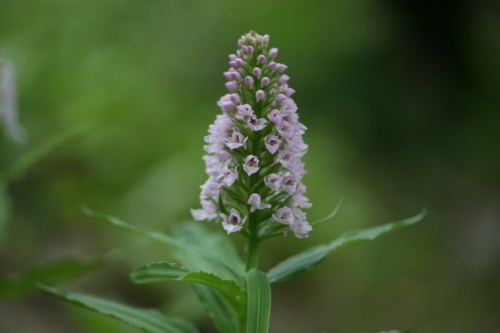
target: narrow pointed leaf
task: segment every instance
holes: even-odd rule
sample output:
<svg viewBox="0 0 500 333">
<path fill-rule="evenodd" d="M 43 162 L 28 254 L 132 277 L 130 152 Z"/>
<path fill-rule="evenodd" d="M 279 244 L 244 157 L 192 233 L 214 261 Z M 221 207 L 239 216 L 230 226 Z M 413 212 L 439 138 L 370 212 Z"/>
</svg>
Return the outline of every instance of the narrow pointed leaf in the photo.
<svg viewBox="0 0 500 333">
<path fill-rule="evenodd" d="M 232 280 L 223 280 L 219 277 L 211 273 L 207 273 L 202 271 L 191 271 L 185 267 L 181 267 L 176 264 L 171 264 L 164 262 L 159 262 L 143 266 L 133 271 L 131 275 L 132 281 L 136 283 L 146 283 L 171 280 L 188 281 L 206 285 L 219 291 L 227 301 L 229 301 L 233 308 L 237 310 L 245 307 L 244 304 L 246 301 L 246 293 L 242 291 L 238 285 Z"/>
<path fill-rule="evenodd" d="M 233 333 L 238 332 L 238 318 L 234 311 L 229 306 L 222 296 L 220 292 L 205 285 L 194 283 L 192 283 L 193 287 L 201 302 L 208 314 L 212 319 L 220 332 L 221 333 Z"/>
<path fill-rule="evenodd" d="M 113 225 L 135 234 L 172 246 L 188 254 L 202 259 L 211 266 L 216 266 L 218 275 L 224 279 L 234 279 L 238 284 L 243 285 L 243 276 L 238 272 L 237 268 L 233 267 L 222 257 L 218 257 L 198 246 L 175 238 L 159 232 L 150 232 L 131 225 L 115 217 L 99 213 L 95 213 L 85 206 L 82 206 L 83 211 L 89 216 L 111 223 Z M 214 270 L 213 274 L 217 274 Z"/>
<path fill-rule="evenodd" d="M 413 224 L 419 221 L 425 216 L 426 212 L 422 211 L 421 213 L 408 219 L 367 229 L 350 231 L 345 233 L 335 240 L 328 244 L 316 246 L 308 249 L 283 261 L 268 271 L 267 276 L 271 282 L 283 281 L 314 268 L 322 262 L 330 252 L 365 240 L 372 240 L 381 235 Z"/>
<path fill-rule="evenodd" d="M 271 307 L 271 290 L 269 281 L 265 273 L 254 269 L 247 272 L 248 305 L 247 326 L 247 333 L 264 333 L 268 332 L 269 322 Z"/>
<path fill-rule="evenodd" d="M 29 268 L 13 277 L 0 275 L 0 298 L 11 298 L 28 293 L 35 289 L 38 283 L 58 283 L 67 281 L 75 278 L 89 271 L 102 265 L 102 260 L 98 259 L 88 260 L 87 261 L 70 258 L 46 263 L 42 265 L 37 265 Z"/>
<path fill-rule="evenodd" d="M 181 319 L 164 316 L 158 310 L 152 309 L 133 307 L 113 301 L 88 295 L 71 292 L 62 292 L 57 289 L 41 285 L 38 285 L 40 289 L 63 300 L 92 311 L 118 320 L 128 324 L 148 333 L 200 333 L 194 325 Z"/>
</svg>

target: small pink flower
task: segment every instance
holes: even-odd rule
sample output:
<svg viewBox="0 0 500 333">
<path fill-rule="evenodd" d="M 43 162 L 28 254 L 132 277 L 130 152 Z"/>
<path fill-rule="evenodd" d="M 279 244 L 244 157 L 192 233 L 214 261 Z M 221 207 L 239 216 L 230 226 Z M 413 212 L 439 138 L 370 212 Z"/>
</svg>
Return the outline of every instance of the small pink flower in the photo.
<svg viewBox="0 0 500 333">
<path fill-rule="evenodd" d="M 217 217 L 217 208 L 212 201 L 208 200 L 201 200 L 202 209 L 191 209 L 191 213 L 195 221 L 196 220 L 203 220 L 208 219 L 206 220 L 210 221 Z"/>
<path fill-rule="evenodd" d="M 260 55 L 257 57 L 257 61 L 260 63 L 264 63 L 266 58 L 264 55 Z"/>
<path fill-rule="evenodd" d="M 249 116 L 247 120 L 247 124 L 253 131 L 257 131 L 262 130 L 265 126 L 267 121 L 263 118 L 261 118 L 257 119 L 257 116 L 253 114 Z"/>
<path fill-rule="evenodd" d="M 278 49 L 276 48 L 271 48 L 268 54 L 270 58 L 274 59 L 278 54 Z"/>
<path fill-rule="evenodd" d="M 200 186 L 201 190 L 202 188 L 201 196 L 206 197 L 211 197 L 219 195 L 219 184 L 214 178 L 210 177 L 206 182 L 205 184 Z"/>
<path fill-rule="evenodd" d="M 241 147 L 244 145 L 248 138 L 249 137 L 245 137 L 240 133 L 236 131 L 235 130 L 230 138 L 224 138 L 223 141 L 231 150 L 234 149 Z"/>
<path fill-rule="evenodd" d="M 279 148 L 281 141 L 277 136 L 267 136 L 265 140 L 265 145 L 268 150 L 271 154 L 275 154 L 275 153 Z"/>
<path fill-rule="evenodd" d="M 287 176 L 285 177 L 284 177 L 281 185 L 282 187 L 288 194 L 293 195 L 294 195 L 298 182 L 299 182 L 298 179 L 292 176 Z"/>
<path fill-rule="evenodd" d="M 273 61 L 272 61 L 268 64 L 268 68 L 272 71 L 277 67 L 277 63 L 276 63 Z"/>
<path fill-rule="evenodd" d="M 253 112 L 252 108 L 249 104 L 245 104 L 243 105 L 239 105 L 237 108 L 240 114 L 244 116 L 250 116 Z"/>
<path fill-rule="evenodd" d="M 259 77 L 261 75 L 262 71 L 260 68 L 257 67 L 253 69 L 253 75 L 257 77 Z"/>
<path fill-rule="evenodd" d="M 227 231 L 227 234 L 241 230 L 244 223 L 246 219 L 246 215 L 242 220 L 240 214 L 237 210 L 233 208 L 230 215 L 228 216 L 225 214 L 220 214 L 223 220 L 222 224 L 224 229 Z"/>
<path fill-rule="evenodd" d="M 295 93 L 295 90 L 291 88 L 286 88 L 284 92 L 285 96 L 289 97 Z"/>
<path fill-rule="evenodd" d="M 280 185 L 283 178 L 279 175 L 275 173 L 272 173 L 264 177 L 264 182 L 266 186 L 267 186 L 271 189 L 277 191 L 280 189 Z"/>
<path fill-rule="evenodd" d="M 290 223 L 290 228 L 294 233 L 297 238 L 304 238 L 308 237 L 308 233 L 313 230 L 312 229 L 312 228 L 308 222 L 302 220 L 296 219 L 295 219 L 291 225 Z"/>
<path fill-rule="evenodd" d="M 281 223 L 288 225 L 292 224 L 293 223 L 294 217 L 291 209 L 287 207 L 284 207 L 277 210 L 276 211 L 272 216 L 275 221 Z"/>
<path fill-rule="evenodd" d="M 223 171 L 222 169 L 217 179 L 218 181 L 222 178 L 221 182 L 218 187 L 226 186 L 230 186 L 235 182 L 238 177 L 238 174 L 236 169 L 224 169 Z"/>
<path fill-rule="evenodd" d="M 270 83 L 270 79 L 267 77 L 263 77 L 261 80 L 261 84 L 262 86 L 266 86 Z"/>
<path fill-rule="evenodd" d="M 291 139 L 293 135 L 293 127 L 286 121 L 282 121 L 281 124 L 277 125 L 277 130 L 280 135 L 284 138 L 287 139 Z"/>
<path fill-rule="evenodd" d="M 255 173 L 261 168 L 258 166 L 259 161 L 257 157 L 253 155 L 248 155 L 245 160 L 245 162 L 243 166 L 244 171 L 250 176 Z"/>
<path fill-rule="evenodd" d="M 278 125 L 280 125 L 282 121 L 283 117 L 281 113 L 276 109 L 274 109 L 269 112 L 268 117 L 271 121 Z"/>
<path fill-rule="evenodd" d="M 269 204 L 261 203 L 261 198 L 259 194 L 255 193 L 254 193 L 252 194 L 251 194 L 247 203 L 250 205 L 251 205 L 250 212 L 252 212 L 256 209 L 263 210 L 261 209 L 271 208 L 271 205 Z"/>
</svg>

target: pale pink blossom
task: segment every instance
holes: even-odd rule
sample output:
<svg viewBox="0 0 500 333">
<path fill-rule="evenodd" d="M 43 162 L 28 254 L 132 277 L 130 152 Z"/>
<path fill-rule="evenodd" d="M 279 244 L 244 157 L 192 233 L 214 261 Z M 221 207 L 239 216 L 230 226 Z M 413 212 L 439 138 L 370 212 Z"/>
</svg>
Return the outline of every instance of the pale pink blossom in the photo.
<svg viewBox="0 0 500 333">
<path fill-rule="evenodd" d="M 278 49 L 276 48 L 271 48 L 269 51 L 268 56 L 273 59 L 278 55 Z"/>
<path fill-rule="evenodd" d="M 291 209 L 287 207 L 283 207 L 283 208 L 278 209 L 272 216 L 275 221 L 281 223 L 288 225 L 289 225 L 294 222 L 294 217 Z"/>
<path fill-rule="evenodd" d="M 268 65 L 268 69 L 272 71 L 276 68 L 277 65 L 278 64 L 273 61 L 271 61 Z"/>
<path fill-rule="evenodd" d="M 277 191 L 280 189 L 281 182 L 283 178 L 283 177 L 275 173 L 272 173 L 264 177 L 264 181 L 265 185 L 269 187 L 271 189 Z"/>
<path fill-rule="evenodd" d="M 262 100 L 265 98 L 265 92 L 262 90 L 258 90 L 255 95 L 256 97 L 256 99 L 257 101 Z"/>
<path fill-rule="evenodd" d="M 245 143 L 247 141 L 248 137 L 244 137 L 243 134 L 240 133 L 236 131 L 234 131 L 231 137 L 224 138 L 223 141 L 231 150 L 234 149 L 242 147 Z"/>
<path fill-rule="evenodd" d="M 257 57 L 257 61 L 260 63 L 264 63 L 266 58 L 264 55 L 260 55 Z"/>
<path fill-rule="evenodd" d="M 262 86 L 266 86 L 270 83 L 270 79 L 267 77 L 263 77 L 261 80 L 261 84 Z"/>
<path fill-rule="evenodd" d="M 201 204 L 203 208 L 204 209 L 191 209 L 191 213 L 195 221 L 196 220 L 203 220 L 208 219 L 206 220 L 210 221 L 217 217 L 217 208 L 212 201 L 208 200 L 201 200 Z"/>
<path fill-rule="evenodd" d="M 281 141 L 277 136 L 269 136 L 265 138 L 265 145 L 268 150 L 271 154 L 275 154 L 275 152 L 279 149 Z"/>
<path fill-rule="evenodd" d="M 244 116 L 250 116 L 253 112 L 252 108 L 249 104 L 245 104 L 243 105 L 239 105 L 237 108 L 240 114 Z"/>
<path fill-rule="evenodd" d="M 250 205 L 251 205 L 250 212 L 252 212 L 256 209 L 263 210 L 261 209 L 271 208 L 271 205 L 269 204 L 261 203 L 261 198 L 259 194 L 255 193 L 254 193 L 250 195 L 250 196 L 247 203 Z"/>
<path fill-rule="evenodd" d="M 259 68 L 257 67 L 253 69 L 253 75 L 257 77 L 261 77 L 260 76 L 262 72 L 263 71 Z"/>
<path fill-rule="evenodd" d="M 281 113 L 276 109 L 274 109 L 269 112 L 268 117 L 271 121 L 278 125 L 280 125 L 282 121 L 283 117 Z"/>
<path fill-rule="evenodd" d="M 294 194 L 298 183 L 299 182 L 298 179 L 292 176 L 287 176 L 285 177 L 284 177 L 282 182 L 281 185 L 284 191 L 285 190 L 288 194 L 292 195 Z"/>
<path fill-rule="evenodd" d="M 277 130 L 280 135 L 284 138 L 287 139 L 291 139 L 293 135 L 293 126 L 289 123 L 288 122 L 283 120 L 278 126 L 277 124 Z"/>
<path fill-rule="evenodd" d="M 295 219 L 291 225 L 290 223 L 290 228 L 294 233 L 297 238 L 304 238 L 308 237 L 308 233 L 313 230 L 312 229 L 308 222 L 302 220 L 296 219 Z"/>
<path fill-rule="evenodd" d="M 246 219 L 246 216 L 242 219 L 239 212 L 235 209 L 233 208 L 229 216 L 225 214 L 221 213 L 220 216 L 222 217 L 223 221 L 222 223 L 223 227 L 227 232 L 227 234 L 241 230 L 244 223 Z"/>
<path fill-rule="evenodd" d="M 206 181 L 207 182 L 199 187 L 202 189 L 201 196 L 206 197 L 211 197 L 218 196 L 219 192 L 219 183 L 212 177 L 211 177 Z"/>
<path fill-rule="evenodd" d="M 257 116 L 253 114 L 249 116 L 247 120 L 247 125 L 254 131 L 258 131 L 263 129 L 266 125 L 266 119 L 262 118 L 257 119 Z"/>
<path fill-rule="evenodd" d="M 260 168 L 261 167 L 258 167 L 259 160 L 256 156 L 252 155 L 248 155 L 245 160 L 243 167 L 244 170 L 248 175 L 249 176 L 257 172 Z"/>
<path fill-rule="evenodd" d="M 236 180 L 238 178 L 238 174 L 236 169 L 223 169 L 217 178 L 220 182 L 219 187 L 226 186 L 230 187 Z"/>
</svg>

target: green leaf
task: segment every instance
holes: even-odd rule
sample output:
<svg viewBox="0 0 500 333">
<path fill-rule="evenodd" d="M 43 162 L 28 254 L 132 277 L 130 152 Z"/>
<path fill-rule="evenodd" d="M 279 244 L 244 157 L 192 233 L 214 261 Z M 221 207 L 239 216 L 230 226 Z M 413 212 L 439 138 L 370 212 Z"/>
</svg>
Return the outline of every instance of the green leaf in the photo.
<svg viewBox="0 0 500 333">
<path fill-rule="evenodd" d="M 173 231 L 174 238 L 181 240 L 188 244 L 196 246 L 216 257 L 223 258 L 225 262 L 233 268 L 242 278 L 245 274 L 244 264 L 239 256 L 237 251 L 230 239 L 225 233 L 217 232 L 212 232 L 200 222 L 186 222 L 188 221 L 176 225 Z M 220 275 L 217 268 L 203 260 L 196 255 L 182 251 L 176 251 L 176 255 L 185 266 L 212 273 L 219 276 L 224 277 Z M 243 287 L 244 283 L 239 285 Z"/>
<path fill-rule="evenodd" d="M 29 268 L 14 278 L 0 275 L 0 298 L 13 297 L 28 293 L 36 288 L 37 283 L 58 283 L 70 280 L 82 275 L 90 270 L 102 265 L 102 261 L 98 259 L 94 259 L 89 261 L 85 261 L 73 259 L 65 259 L 51 262 L 42 265 L 36 266 Z"/>
<path fill-rule="evenodd" d="M 75 140 L 91 130 L 93 127 L 87 125 L 74 128 L 64 133 L 51 138 L 41 145 L 27 152 L 14 163 L 5 169 L 0 174 L 0 180 L 4 181 L 7 183 L 17 180 L 23 176 L 27 172 L 46 158 Z"/>
<path fill-rule="evenodd" d="M 193 288 L 198 296 L 203 306 L 221 333 L 233 333 L 238 332 L 238 317 L 221 295 L 221 293 L 205 285 L 194 283 L 192 283 Z"/>
<path fill-rule="evenodd" d="M 38 285 L 40 289 L 63 300 L 103 315 L 114 318 L 149 333 L 200 333 L 194 325 L 181 319 L 168 317 L 161 314 L 158 310 L 152 309 L 133 307 L 109 300 L 79 293 L 69 292 L 62 292 L 57 289 L 42 285 Z"/>
<path fill-rule="evenodd" d="M 206 262 L 209 266 L 216 267 L 216 272 L 211 272 L 224 279 L 234 279 L 237 283 L 241 285 L 244 283 L 243 277 L 238 268 L 233 266 L 224 259 L 226 258 L 216 256 L 195 244 L 190 244 L 186 242 L 158 232 L 150 232 L 131 225 L 115 217 L 99 213 L 95 213 L 85 206 L 82 206 L 82 210 L 89 216 L 111 223 L 113 225 L 135 234 L 170 245 L 186 253 L 191 257 L 197 257 Z"/>
<path fill-rule="evenodd" d="M 264 333 L 268 332 L 269 321 L 271 308 L 271 292 L 269 280 L 264 272 L 259 271 L 256 269 L 251 269 L 247 274 L 248 302 L 247 329 L 247 333 Z"/>
<path fill-rule="evenodd" d="M 229 238 L 224 234 L 211 232 L 202 224 L 198 222 L 189 223 L 189 221 L 178 225 L 175 229 L 173 233 L 176 238 L 184 241 L 189 244 L 196 245 L 216 257 L 224 258 L 235 270 L 244 274 L 244 265 L 232 243 Z M 238 332 L 238 326 L 245 328 L 246 324 L 246 312 L 242 313 L 236 313 L 229 305 L 220 292 L 207 286 L 193 283 L 193 287 L 205 309 L 221 333 L 231 333 Z M 204 271 L 208 271 L 214 273 L 217 268 L 206 261 L 201 260 L 199 256 L 183 251 L 175 250 L 176 255 L 182 263 L 188 267 L 195 267 Z"/>
<path fill-rule="evenodd" d="M 267 276 L 271 282 L 283 281 L 314 268 L 322 262 L 330 252 L 365 240 L 372 240 L 381 235 L 415 223 L 421 220 L 426 214 L 425 210 L 419 214 L 408 219 L 371 228 L 363 230 L 351 231 L 345 233 L 335 240 L 328 244 L 316 246 L 308 249 L 283 261 L 268 271 Z"/>
<path fill-rule="evenodd" d="M 9 197 L 7 192 L 7 188 L 6 184 L 0 181 L 0 247 L 6 237 L 8 226 L 9 219 L 10 215 L 10 202 Z"/>
<path fill-rule="evenodd" d="M 202 271 L 191 271 L 185 267 L 181 267 L 176 264 L 171 264 L 164 262 L 159 262 L 143 266 L 133 271 L 131 275 L 132 281 L 138 284 L 170 280 L 187 281 L 203 284 L 215 289 L 220 292 L 236 311 L 244 309 L 246 304 L 246 292 L 243 292 L 237 284 L 232 280 L 223 280 L 219 277 L 211 273 L 207 273 Z"/>
</svg>

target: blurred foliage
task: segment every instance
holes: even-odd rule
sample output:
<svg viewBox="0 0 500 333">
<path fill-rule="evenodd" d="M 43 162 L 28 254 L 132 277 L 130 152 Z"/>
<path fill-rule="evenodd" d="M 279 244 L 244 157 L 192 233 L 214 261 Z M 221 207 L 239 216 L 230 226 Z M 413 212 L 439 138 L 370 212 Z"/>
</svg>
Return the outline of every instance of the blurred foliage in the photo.
<svg viewBox="0 0 500 333">
<path fill-rule="evenodd" d="M 156 307 L 197 322 L 202 332 L 216 332 L 195 303 L 189 287 L 167 285 L 135 286 L 127 279 L 131 270 L 143 264 L 172 258 L 164 248 L 111 229 L 85 217 L 78 208 L 82 202 L 99 211 L 109 212 L 145 229 L 167 231 L 178 221 L 189 218 L 189 208 L 198 206 L 199 185 L 204 182 L 203 137 L 219 110 L 215 103 L 225 92 L 223 73 L 240 35 L 252 29 L 271 36 L 271 45 L 280 49 L 278 61 L 287 64 L 302 122 L 309 128 L 304 138 L 310 149 L 304 160 L 308 174 L 303 178 L 313 205 L 308 220 L 317 221 L 331 212 L 340 196 L 345 200 L 334 219 L 317 226 L 306 241 L 290 237 L 273 239 L 261 247 L 263 270 L 313 244 L 329 242 L 348 229 L 369 227 L 416 214 L 424 205 L 430 211 L 425 220 L 408 230 L 334 254 L 319 268 L 288 282 L 273 285 L 271 332 L 337 332 L 382 331 L 412 323 L 413 332 L 493 332 L 500 327 L 500 242 L 500 111 L 500 8 L 497 3 L 483 0 L 442 1 L 438 3 L 412 0 L 300 1 L 156 0 L 100 0 L 66 1 L 0 0 L 0 47 L 17 68 L 20 122 L 30 134 L 28 143 L 21 147 L 7 140 L 0 140 L 0 170 L 49 138 L 83 124 L 98 124 L 97 128 L 7 187 L 12 209 L 7 238 L 0 253 L 0 272 L 20 272 L 35 264 L 71 255 L 95 256 L 121 244 L 127 249 L 127 260 L 88 275 L 71 287 L 139 306 Z M 93 325 L 83 323 L 84 312 L 69 312 L 45 295 L 0 303 L 0 332 L 98 332 L 109 323 L 96 318 Z M 244 238 L 231 234 L 241 254 Z M 221 232 L 221 225 L 205 224 Z"/>
</svg>

